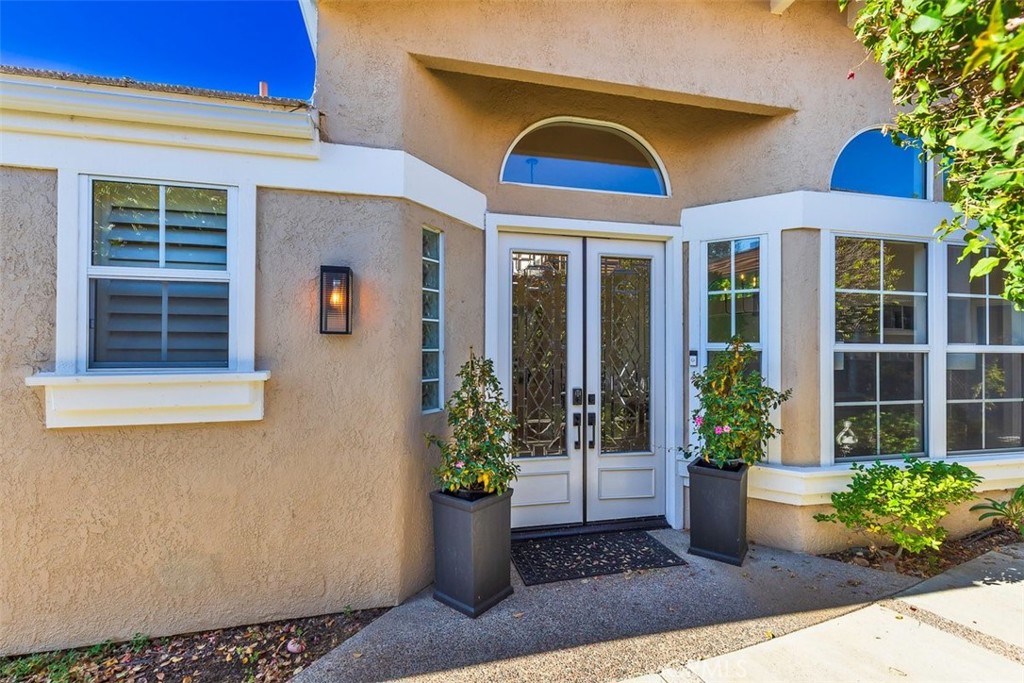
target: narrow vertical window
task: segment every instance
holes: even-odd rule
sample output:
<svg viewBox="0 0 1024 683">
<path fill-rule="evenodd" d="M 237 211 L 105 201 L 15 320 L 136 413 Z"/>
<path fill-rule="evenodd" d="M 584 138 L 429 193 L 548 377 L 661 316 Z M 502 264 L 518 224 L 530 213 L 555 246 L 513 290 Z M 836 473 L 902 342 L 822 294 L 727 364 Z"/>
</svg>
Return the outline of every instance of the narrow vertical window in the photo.
<svg viewBox="0 0 1024 683">
<path fill-rule="evenodd" d="M 921 454 L 925 452 L 925 386 L 927 351 L 927 244 L 914 242 L 846 237 L 836 237 L 835 244 L 834 440 L 835 460 Z"/>
<path fill-rule="evenodd" d="M 421 406 L 423 411 L 440 410 L 442 398 L 443 351 L 443 280 L 442 237 L 441 233 L 425 227 L 422 231 L 422 316 L 421 389 Z"/>
<path fill-rule="evenodd" d="M 707 313 L 705 323 L 705 344 L 709 363 L 715 354 L 723 351 L 734 336 L 738 336 L 755 351 L 758 364 L 757 370 L 761 370 L 762 347 L 761 286 L 761 239 L 756 237 L 707 243 Z"/>
</svg>

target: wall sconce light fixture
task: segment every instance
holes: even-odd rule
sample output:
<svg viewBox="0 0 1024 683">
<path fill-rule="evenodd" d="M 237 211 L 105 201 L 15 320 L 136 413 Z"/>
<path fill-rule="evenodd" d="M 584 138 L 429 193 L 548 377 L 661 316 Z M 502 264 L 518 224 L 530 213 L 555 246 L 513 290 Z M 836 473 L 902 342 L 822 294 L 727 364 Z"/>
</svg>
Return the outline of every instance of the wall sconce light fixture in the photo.
<svg viewBox="0 0 1024 683">
<path fill-rule="evenodd" d="M 320 277 L 320 334 L 351 334 L 352 330 L 351 308 L 352 288 L 352 272 L 350 268 L 345 266 L 321 266 Z"/>
</svg>

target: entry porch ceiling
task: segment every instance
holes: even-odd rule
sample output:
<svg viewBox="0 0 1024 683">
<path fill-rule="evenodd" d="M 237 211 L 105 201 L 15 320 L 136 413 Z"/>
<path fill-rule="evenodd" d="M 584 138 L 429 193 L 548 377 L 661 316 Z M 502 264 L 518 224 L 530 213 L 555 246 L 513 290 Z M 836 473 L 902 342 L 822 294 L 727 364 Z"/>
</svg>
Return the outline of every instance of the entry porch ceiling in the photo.
<svg viewBox="0 0 1024 683">
<path fill-rule="evenodd" d="M 476 62 L 472 62 L 422 54 L 412 54 L 414 58 L 428 68 L 434 70 L 579 90 L 726 111 L 772 117 L 797 112 L 796 103 L 729 99 L 694 93 L 671 91 L 634 84 L 605 81 Z"/>
</svg>

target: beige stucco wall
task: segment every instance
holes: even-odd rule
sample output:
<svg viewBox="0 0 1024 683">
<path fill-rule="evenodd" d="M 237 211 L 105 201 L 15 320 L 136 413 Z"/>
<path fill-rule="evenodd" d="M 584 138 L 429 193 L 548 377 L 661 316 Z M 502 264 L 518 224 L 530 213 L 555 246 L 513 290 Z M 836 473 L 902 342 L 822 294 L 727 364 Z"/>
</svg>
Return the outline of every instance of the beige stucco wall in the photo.
<svg viewBox="0 0 1024 683">
<path fill-rule="evenodd" d="M 888 90 L 879 69 L 868 62 L 836 6 L 825 2 L 797 3 L 781 17 L 771 14 L 763 0 L 716 2 L 689 0 L 681 2 L 469 2 L 323 2 L 320 6 L 316 104 L 324 115 L 324 136 L 331 141 L 405 149 L 486 193 L 492 211 L 675 223 L 682 207 L 798 189 L 827 189 L 834 157 L 854 132 L 891 118 Z M 527 125 L 558 114 L 612 121 L 627 126 L 647 139 L 664 160 L 674 191 L 670 199 L 633 198 L 498 184 L 503 156 L 514 139 Z M 848 70 L 857 67 L 856 79 L 847 80 Z M 793 113 L 750 114 L 751 110 Z"/>
<path fill-rule="evenodd" d="M 257 205 L 257 367 L 273 372 L 266 388 L 266 418 L 252 423 L 58 430 L 44 428 L 42 393 L 24 386 L 24 376 L 54 366 L 55 174 L 3 168 L 0 179 L 0 473 L 0 654 L 83 644 L 142 633 L 160 635 L 280 618 L 396 603 L 429 582 L 432 570 L 427 490 L 433 457 L 425 452 L 422 431 L 444 426 L 420 415 L 420 229 L 424 221 L 446 231 L 449 287 L 459 291 L 448 299 L 447 375 L 451 381 L 470 344 L 482 345 L 483 233 L 402 201 L 260 190 Z M 349 264 L 355 272 L 355 333 L 350 337 L 318 335 L 316 283 L 319 264 Z"/>
<path fill-rule="evenodd" d="M 808 229 L 785 230 L 782 234 L 781 274 L 782 296 L 781 327 L 781 373 L 783 380 L 783 389 L 793 389 L 792 397 L 781 407 L 779 424 L 784 431 L 780 438 L 782 464 L 816 466 L 820 464 L 820 334 L 820 231 Z"/>
<path fill-rule="evenodd" d="M 813 519 L 814 514 L 833 512 L 833 507 L 828 504 L 800 507 L 752 498 L 748 502 L 748 536 L 750 541 L 763 545 L 814 554 L 832 552 L 853 546 L 862 546 L 871 543 L 884 546 L 890 543 L 880 537 L 853 532 L 841 524 L 818 522 Z M 972 512 L 968 509 L 978 501 L 974 500 L 954 507 L 942 522 L 951 539 L 960 538 L 973 531 L 989 525 L 990 521 L 978 522 L 978 512 Z M 1013 492 L 1009 490 L 1001 491 L 985 491 L 982 497 L 1006 500 Z"/>
</svg>

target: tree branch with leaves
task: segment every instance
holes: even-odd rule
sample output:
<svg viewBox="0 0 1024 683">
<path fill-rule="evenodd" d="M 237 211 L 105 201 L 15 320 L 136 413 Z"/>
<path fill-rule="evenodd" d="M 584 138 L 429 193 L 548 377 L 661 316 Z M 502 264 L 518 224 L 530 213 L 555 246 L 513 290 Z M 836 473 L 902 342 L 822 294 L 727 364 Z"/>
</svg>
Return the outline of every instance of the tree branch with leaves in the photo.
<svg viewBox="0 0 1024 683">
<path fill-rule="evenodd" d="M 999 267 L 1006 273 L 1003 297 L 1024 309 L 1024 130 L 1024 7 L 1021 0 L 866 0 L 853 27 L 856 35 L 884 69 L 892 84 L 894 104 L 900 109 L 892 135 L 898 145 L 907 138 L 918 139 L 925 153 L 938 160 L 946 176 L 947 196 L 958 216 L 952 221 L 945 221 L 936 229 L 944 237 L 963 234 L 966 244 L 964 254 L 982 254 L 971 270 L 972 277 L 980 277 Z M 839 0 L 842 10 L 850 0 Z"/>
</svg>

